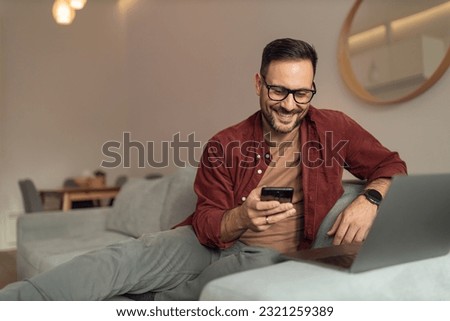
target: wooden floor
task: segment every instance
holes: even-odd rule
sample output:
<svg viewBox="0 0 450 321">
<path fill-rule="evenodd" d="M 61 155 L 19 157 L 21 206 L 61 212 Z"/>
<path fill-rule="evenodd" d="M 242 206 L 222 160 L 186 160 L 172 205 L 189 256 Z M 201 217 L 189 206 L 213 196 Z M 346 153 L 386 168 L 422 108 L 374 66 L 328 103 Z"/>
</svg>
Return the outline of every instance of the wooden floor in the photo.
<svg viewBox="0 0 450 321">
<path fill-rule="evenodd" d="M 0 254 L 0 289 L 7 285 L 8 284 L 13 282 L 17 280 L 16 267 L 16 251 L 1 251 Z"/>
</svg>

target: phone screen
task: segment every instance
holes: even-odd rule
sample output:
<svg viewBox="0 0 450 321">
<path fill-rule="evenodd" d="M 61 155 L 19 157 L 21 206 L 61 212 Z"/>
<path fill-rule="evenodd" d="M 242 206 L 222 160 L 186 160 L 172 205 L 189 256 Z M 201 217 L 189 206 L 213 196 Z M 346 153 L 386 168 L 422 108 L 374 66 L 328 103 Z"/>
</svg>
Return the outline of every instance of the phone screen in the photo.
<svg viewBox="0 0 450 321">
<path fill-rule="evenodd" d="M 268 201 L 275 200 L 280 202 L 281 203 L 292 202 L 293 192 L 293 188 L 289 187 L 263 187 L 261 193 L 261 200 L 264 201 Z"/>
</svg>

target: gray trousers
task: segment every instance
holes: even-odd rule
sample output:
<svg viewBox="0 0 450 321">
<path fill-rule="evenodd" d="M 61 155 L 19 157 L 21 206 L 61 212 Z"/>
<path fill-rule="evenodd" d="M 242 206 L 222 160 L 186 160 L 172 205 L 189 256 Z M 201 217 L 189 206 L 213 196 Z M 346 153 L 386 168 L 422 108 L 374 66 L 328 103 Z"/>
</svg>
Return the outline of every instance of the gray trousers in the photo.
<svg viewBox="0 0 450 321">
<path fill-rule="evenodd" d="M 138 239 L 133 239 L 79 256 L 55 268 L 24 281 L 20 281 L 9 285 L 0 291 L 0 300 L 101 300 L 127 293 L 137 294 L 155 291 L 155 300 L 197 300 L 204 286 L 213 279 L 233 273 L 270 265 L 283 261 L 280 254 L 273 250 L 257 247 L 249 247 L 239 242 L 229 249 L 221 250 L 204 247 L 198 241 L 191 226 L 188 226 L 143 236 Z"/>
</svg>

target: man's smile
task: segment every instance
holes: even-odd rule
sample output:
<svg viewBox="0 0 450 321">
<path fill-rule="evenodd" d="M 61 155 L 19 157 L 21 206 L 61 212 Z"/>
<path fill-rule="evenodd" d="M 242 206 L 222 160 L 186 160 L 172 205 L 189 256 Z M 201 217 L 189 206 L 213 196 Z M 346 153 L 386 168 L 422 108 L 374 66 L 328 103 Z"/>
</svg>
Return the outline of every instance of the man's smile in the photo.
<svg viewBox="0 0 450 321">
<path fill-rule="evenodd" d="M 290 123 L 294 118 L 300 114 L 301 114 L 302 110 L 297 110 L 289 111 L 282 107 L 275 107 L 277 108 L 272 108 L 272 111 L 276 114 L 278 119 L 283 123 Z"/>
</svg>

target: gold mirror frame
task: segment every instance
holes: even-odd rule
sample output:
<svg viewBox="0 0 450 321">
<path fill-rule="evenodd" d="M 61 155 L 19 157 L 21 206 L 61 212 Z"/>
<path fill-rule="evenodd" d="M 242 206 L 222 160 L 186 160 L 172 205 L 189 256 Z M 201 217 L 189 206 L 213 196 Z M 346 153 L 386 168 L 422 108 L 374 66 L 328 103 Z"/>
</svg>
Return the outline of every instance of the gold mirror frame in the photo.
<svg viewBox="0 0 450 321">
<path fill-rule="evenodd" d="M 352 92 L 365 101 L 374 104 L 385 105 L 403 102 L 407 101 L 416 97 L 423 93 L 439 80 L 446 71 L 450 65 L 450 45 L 445 56 L 435 71 L 424 83 L 407 95 L 395 99 L 385 100 L 380 99 L 374 96 L 365 89 L 358 81 L 352 69 L 349 57 L 348 43 L 347 40 L 350 33 L 351 25 L 355 15 L 363 0 L 356 0 L 356 1 L 345 20 L 339 37 L 338 54 L 338 62 L 341 76 L 346 84 Z"/>
</svg>

